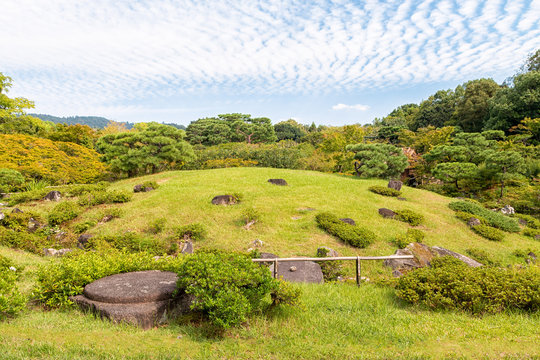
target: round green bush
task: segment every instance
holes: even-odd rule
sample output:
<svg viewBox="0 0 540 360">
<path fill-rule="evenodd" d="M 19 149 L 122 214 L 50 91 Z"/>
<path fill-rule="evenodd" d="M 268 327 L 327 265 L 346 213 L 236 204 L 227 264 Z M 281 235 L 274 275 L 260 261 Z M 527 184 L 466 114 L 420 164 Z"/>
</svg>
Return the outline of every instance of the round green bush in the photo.
<svg viewBox="0 0 540 360">
<path fill-rule="evenodd" d="M 406 222 L 413 226 L 417 226 L 421 224 L 422 223 L 424 219 L 423 215 L 417 213 L 411 210 L 406 209 L 402 210 L 395 211 L 396 215 L 395 218 L 400 221 Z"/>
<path fill-rule="evenodd" d="M 495 228 L 485 225 L 480 224 L 472 227 L 472 230 L 481 236 L 487 239 L 495 241 L 502 241 L 504 238 L 504 232 L 501 231 Z"/>
<path fill-rule="evenodd" d="M 317 214 L 316 217 L 317 225 L 330 234 L 339 238 L 354 247 L 364 248 L 370 245 L 375 240 L 376 236 L 371 230 L 361 227 L 348 224 L 343 222 L 334 214 L 327 212 Z"/>
<path fill-rule="evenodd" d="M 207 235 L 206 227 L 202 224 L 198 223 L 190 224 L 178 227 L 176 230 L 176 235 L 179 239 L 183 239 L 197 241 L 201 241 L 205 239 Z"/>
<path fill-rule="evenodd" d="M 5 193 L 19 189 L 25 183 L 25 179 L 21 173 L 13 169 L 0 168 L 0 193 Z"/>
<path fill-rule="evenodd" d="M 442 257 L 432 260 L 431 267 L 425 267 L 407 273 L 398 280 L 396 287 L 396 295 L 401 298 L 413 304 L 422 304 L 433 309 L 460 309 L 474 314 L 491 313 L 497 313 L 507 310 L 518 309 L 531 312 L 538 311 L 540 307 L 540 266 L 536 265 L 523 268 L 504 268 L 483 266 L 475 268 L 469 267 L 462 262 L 451 257 Z"/>
<path fill-rule="evenodd" d="M 369 191 L 385 196 L 389 196 L 396 197 L 400 196 L 402 192 L 395 189 L 377 185 L 368 188 Z"/>
<path fill-rule="evenodd" d="M 55 206 L 48 215 L 48 221 L 49 225 L 54 226 L 59 225 L 70 220 L 75 219 L 79 215 L 81 211 L 78 205 L 72 202 L 65 201 Z"/>
<path fill-rule="evenodd" d="M 0 268 L 0 320 L 4 320 L 5 318 L 13 316 L 23 310 L 26 304 L 26 299 L 20 292 L 16 284 L 17 276 L 16 270 L 9 269 L 11 265 L 4 267 L 12 262 L 4 260 L 0 258 L 1 267 Z"/>
</svg>

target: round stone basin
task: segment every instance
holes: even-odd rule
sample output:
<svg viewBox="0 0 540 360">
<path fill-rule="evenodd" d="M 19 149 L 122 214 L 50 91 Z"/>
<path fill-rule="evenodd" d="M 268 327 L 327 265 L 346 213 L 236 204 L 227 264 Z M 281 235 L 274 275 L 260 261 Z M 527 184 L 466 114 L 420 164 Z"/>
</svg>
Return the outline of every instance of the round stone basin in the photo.
<svg viewBox="0 0 540 360">
<path fill-rule="evenodd" d="M 95 281 L 85 287 L 83 293 L 85 297 L 91 300 L 105 303 L 116 304 L 131 304 L 153 302 L 172 299 L 172 294 L 176 288 L 176 283 L 178 278 L 176 273 L 154 270 L 150 270 L 111 275 Z"/>
</svg>

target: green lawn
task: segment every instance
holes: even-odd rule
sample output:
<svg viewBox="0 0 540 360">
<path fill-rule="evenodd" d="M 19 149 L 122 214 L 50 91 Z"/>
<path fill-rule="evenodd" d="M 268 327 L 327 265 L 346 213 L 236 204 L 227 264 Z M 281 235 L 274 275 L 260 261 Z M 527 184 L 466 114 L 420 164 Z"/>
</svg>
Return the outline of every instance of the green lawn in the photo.
<svg viewBox="0 0 540 360">
<path fill-rule="evenodd" d="M 154 359 L 177 358 L 200 359 L 260 359 L 465 358 L 506 358 L 519 359 L 540 357 L 540 314 L 504 314 L 476 317 L 457 312 L 435 312 L 407 305 L 396 298 L 392 289 L 364 283 L 360 288 L 350 284 L 302 285 L 304 306 L 274 312 L 270 318 L 256 317 L 240 328 L 227 332 L 223 338 L 208 336 L 205 325 L 173 324 L 147 331 L 127 326 L 113 325 L 74 310 L 46 311 L 36 306 L 14 319 L 0 323 L 0 359 L 120 359 L 125 358 Z M 343 255 L 391 255 L 397 250 L 390 242 L 393 237 L 406 231 L 409 225 L 398 221 L 384 219 L 377 214 L 378 208 L 410 209 L 425 215 L 426 221 L 419 228 L 426 232 L 425 244 L 441 246 L 462 253 L 472 247 L 485 250 L 504 264 L 524 262 L 512 254 L 515 249 L 530 249 L 540 254 L 540 242 L 515 234 L 507 234 L 503 242 L 495 242 L 479 237 L 458 220 L 447 206 L 451 199 L 426 191 L 405 187 L 403 191 L 404 201 L 373 194 L 367 190 L 370 185 L 387 185 L 382 180 L 363 180 L 315 172 L 259 168 L 235 168 L 200 171 L 169 172 L 114 183 L 111 188 L 131 190 L 134 185 L 146 180 L 156 180 L 161 186 L 154 192 L 134 194 L 133 201 L 124 204 L 99 206 L 87 211 L 71 224 L 94 218 L 105 207 L 123 208 L 123 217 L 95 227 L 90 232 L 96 234 L 113 234 L 129 230 L 143 232 L 154 219 L 167 218 L 165 231 L 157 236 L 171 236 L 173 226 L 199 222 L 208 228 L 208 239 L 195 245 L 235 250 L 247 250 L 254 239 L 264 240 L 262 251 L 272 252 L 281 256 L 314 255 L 318 246 L 325 245 L 336 249 Z M 314 218 L 318 211 L 331 211 L 342 217 L 352 217 L 359 225 L 368 227 L 378 235 L 376 241 L 366 249 L 353 248 L 326 234 L 316 226 Z M 19 285 L 25 293 L 30 294 L 39 265 L 56 260 L 1 247 L 0 254 L 7 256 L 25 268 Z M 243 229 L 239 221 L 243 208 L 252 207 L 261 212 L 261 220 L 249 230 Z M 242 204 L 227 207 L 211 205 L 210 201 L 215 195 L 243 193 Z M 363 275 L 376 279 L 390 274 L 379 261 L 362 262 Z M 19 208 L 45 214 L 54 204 L 34 201 Z M 285 178 L 290 186 L 282 187 L 267 183 L 268 178 Z"/>
</svg>

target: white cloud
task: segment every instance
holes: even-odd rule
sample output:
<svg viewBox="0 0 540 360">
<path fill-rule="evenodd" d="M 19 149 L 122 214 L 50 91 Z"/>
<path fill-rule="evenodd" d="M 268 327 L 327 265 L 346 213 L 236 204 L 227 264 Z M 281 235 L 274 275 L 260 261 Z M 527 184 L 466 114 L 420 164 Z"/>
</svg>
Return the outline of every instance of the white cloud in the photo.
<svg viewBox="0 0 540 360">
<path fill-rule="evenodd" d="M 56 113 L 86 109 L 102 109 L 148 102 L 162 98 L 198 94 L 266 94 L 271 95 L 323 93 L 332 91 L 347 92 L 369 88 L 383 88 L 437 81 L 448 81 L 500 74 L 511 75 L 538 44 L 540 29 L 538 18 L 539 0 L 479 0 L 433 1 L 407 0 L 401 3 L 370 0 L 363 2 L 268 0 L 263 2 L 232 0 L 206 2 L 197 0 L 174 1 L 166 0 L 96 0 L 89 2 L 66 0 L 3 0 L 2 5 L 2 45 L 0 57 L 0 71 L 14 78 L 13 94 L 35 100 L 37 106 Z"/>
<path fill-rule="evenodd" d="M 342 103 L 332 106 L 333 111 L 334 110 L 352 110 L 367 111 L 370 107 L 367 105 L 358 104 L 352 105 L 348 105 Z"/>
</svg>

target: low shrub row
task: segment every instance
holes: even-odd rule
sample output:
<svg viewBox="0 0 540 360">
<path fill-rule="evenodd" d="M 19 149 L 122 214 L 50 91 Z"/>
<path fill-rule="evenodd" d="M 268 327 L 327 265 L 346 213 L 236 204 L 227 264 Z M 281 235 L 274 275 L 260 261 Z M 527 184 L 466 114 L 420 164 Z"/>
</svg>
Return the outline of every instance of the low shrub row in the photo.
<svg viewBox="0 0 540 360">
<path fill-rule="evenodd" d="M 126 232 L 122 234 L 110 235 L 101 235 L 95 236 L 89 239 L 85 246 L 86 249 L 101 250 L 115 249 L 119 250 L 123 250 L 127 252 L 145 252 L 154 255 L 162 255 L 171 252 L 171 244 L 166 240 L 150 236 L 146 236 L 133 232 Z"/>
<path fill-rule="evenodd" d="M 456 211 L 460 211 L 472 214 L 476 217 L 481 217 L 491 226 L 507 232 L 519 232 L 520 228 L 516 220 L 510 217 L 504 215 L 500 213 L 489 210 L 485 208 L 480 205 L 467 201 L 456 201 L 449 204 L 450 209 Z"/>
<path fill-rule="evenodd" d="M 409 272 L 399 279 L 396 286 L 396 295 L 401 298 L 413 304 L 421 304 L 436 309 L 460 309 L 474 314 L 493 313 L 516 309 L 533 312 L 540 310 L 540 266 L 536 265 L 523 268 L 502 268 L 485 266 L 475 268 L 469 267 L 460 261 L 451 257 L 441 257 L 433 260 L 430 267 L 426 267 Z"/>
<path fill-rule="evenodd" d="M 375 240 L 376 236 L 371 230 L 361 227 L 348 224 L 343 222 L 334 214 L 327 212 L 317 214 L 316 219 L 318 226 L 330 234 L 337 237 L 352 246 L 360 248 L 364 248 L 371 244 Z"/>
<path fill-rule="evenodd" d="M 481 224 L 471 227 L 472 230 L 481 236 L 487 239 L 495 241 L 501 241 L 503 240 L 505 236 L 504 232 L 496 228 L 486 225 Z"/>
<path fill-rule="evenodd" d="M 402 192 L 395 189 L 377 185 L 368 188 L 368 190 L 374 193 L 380 194 L 380 195 L 396 197 L 400 196 Z"/>
<path fill-rule="evenodd" d="M 74 219 L 81 213 L 81 209 L 76 203 L 69 201 L 63 201 L 55 206 L 48 214 L 48 221 L 49 225 L 54 226 L 62 224 L 70 220 Z"/>
<path fill-rule="evenodd" d="M 0 227 L 0 244 L 7 247 L 19 249 L 31 252 L 37 254 L 42 254 L 44 248 L 52 247 L 56 242 L 53 237 L 49 237 L 41 233 L 31 233 L 24 231 L 18 231 L 8 228 Z"/>
<path fill-rule="evenodd" d="M 395 219 L 399 220 L 400 221 L 406 222 L 413 226 L 417 226 L 421 224 L 424 220 L 424 216 L 413 211 L 411 210 L 405 209 L 403 210 L 399 210 L 395 211 L 396 214 Z"/>
<path fill-rule="evenodd" d="M 513 216 L 515 217 L 522 220 L 526 222 L 526 226 L 533 229 L 540 229 L 540 220 L 539 220 L 534 217 L 530 215 L 522 214 L 517 214 L 517 213 Z"/>
<path fill-rule="evenodd" d="M 78 198 L 78 204 L 81 206 L 94 206 L 102 204 L 123 203 L 130 201 L 132 198 L 132 193 L 122 190 L 109 190 L 107 191 L 95 191 L 87 193 Z"/>
</svg>

